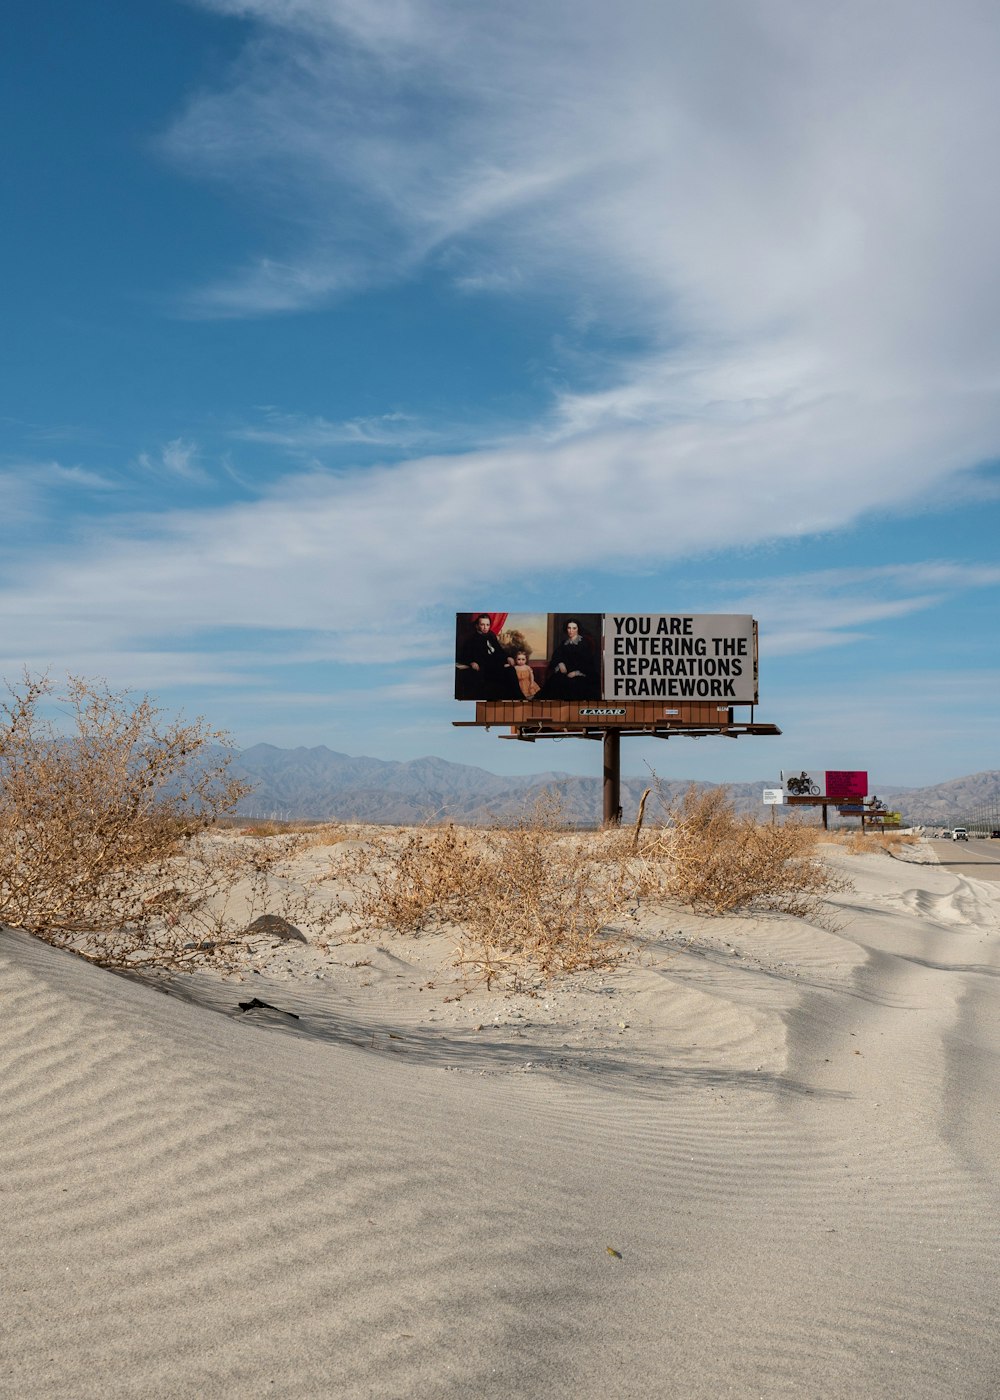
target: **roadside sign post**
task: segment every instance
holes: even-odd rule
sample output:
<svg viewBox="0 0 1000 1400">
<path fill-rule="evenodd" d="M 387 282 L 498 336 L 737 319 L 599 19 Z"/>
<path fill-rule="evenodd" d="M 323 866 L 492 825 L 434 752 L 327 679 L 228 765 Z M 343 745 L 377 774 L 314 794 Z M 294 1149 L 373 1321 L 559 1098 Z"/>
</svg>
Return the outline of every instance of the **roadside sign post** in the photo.
<svg viewBox="0 0 1000 1400">
<path fill-rule="evenodd" d="M 620 786 L 621 782 L 620 747 L 620 730 L 606 729 L 603 738 L 604 757 L 603 772 L 603 825 L 608 826 L 619 825 L 621 818 Z"/>
</svg>

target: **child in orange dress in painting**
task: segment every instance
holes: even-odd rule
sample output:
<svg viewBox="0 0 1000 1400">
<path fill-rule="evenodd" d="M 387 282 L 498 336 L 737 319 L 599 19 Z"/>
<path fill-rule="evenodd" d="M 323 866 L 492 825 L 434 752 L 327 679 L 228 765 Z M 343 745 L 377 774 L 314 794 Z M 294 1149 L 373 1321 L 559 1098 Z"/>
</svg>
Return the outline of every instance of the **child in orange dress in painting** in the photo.
<svg viewBox="0 0 1000 1400">
<path fill-rule="evenodd" d="M 526 699 L 532 699 L 538 692 L 540 688 L 534 677 L 534 674 L 528 662 L 527 654 L 522 650 L 515 654 L 515 671 L 522 696 Z"/>
</svg>

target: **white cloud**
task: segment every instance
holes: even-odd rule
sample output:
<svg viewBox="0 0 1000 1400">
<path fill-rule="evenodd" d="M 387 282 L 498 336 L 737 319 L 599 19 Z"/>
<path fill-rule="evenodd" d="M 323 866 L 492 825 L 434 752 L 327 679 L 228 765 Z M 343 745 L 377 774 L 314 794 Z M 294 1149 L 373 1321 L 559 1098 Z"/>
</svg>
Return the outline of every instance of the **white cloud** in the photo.
<svg viewBox="0 0 1000 1400">
<path fill-rule="evenodd" d="M 850 644 L 871 636 L 876 624 L 917 614 L 976 590 L 994 588 L 1000 583 L 1000 568 L 936 560 L 900 565 L 824 569 L 757 582 L 719 585 L 726 597 L 726 609 L 750 612 L 759 620 L 769 656 L 794 655 Z"/>
<path fill-rule="evenodd" d="M 832 10 L 791 0 L 729 0 L 711 8 L 648 0 L 605 3 L 514 0 L 500 8 L 459 0 L 201 0 L 211 8 L 252 21 L 251 40 L 225 86 L 194 98 L 165 141 L 176 161 L 252 192 L 281 215 L 276 247 L 196 297 L 203 313 L 244 314 L 316 306 L 349 289 L 410 276 L 432 261 L 464 288 L 538 287 L 592 325 L 597 317 L 646 340 L 645 355 L 608 364 L 600 387 L 566 386 L 539 432 L 514 444 L 513 493 L 537 508 L 546 476 L 563 492 L 564 459 L 548 445 L 573 442 L 581 460 L 575 490 L 602 511 L 632 485 L 678 490 L 713 515 L 723 544 L 736 535 L 727 518 L 744 516 L 748 534 L 805 532 L 905 503 L 997 453 L 1000 436 L 1000 284 L 993 271 L 1000 226 L 1000 189 L 988 177 L 1000 136 L 1000 20 L 978 0 L 942 8 L 849 0 Z M 711 532 L 699 518 L 690 545 L 700 549 Z M 313 437 L 346 431 L 315 419 Z M 624 549 L 611 527 L 605 556 Z M 428 463 L 431 494 L 443 473 Z"/>
<path fill-rule="evenodd" d="M 199 448 L 196 443 L 178 437 L 163 444 L 154 455 L 146 452 L 140 453 L 137 460 L 139 465 L 145 472 L 162 477 L 177 478 L 192 482 L 201 482 L 207 480 L 207 474 L 198 462 Z"/>
<path fill-rule="evenodd" d="M 617 563 L 661 565 L 705 552 L 841 525 L 857 513 L 921 491 L 940 467 L 943 445 L 934 441 L 930 424 L 908 417 L 905 448 L 892 463 L 877 457 L 881 442 L 845 469 L 835 453 L 804 465 L 794 433 L 783 440 L 778 424 L 721 425 L 712 442 L 686 424 L 660 427 L 637 441 L 627 433 L 603 433 L 556 444 L 545 442 L 428 458 L 347 475 L 317 471 L 284 477 L 259 499 L 197 512 L 181 510 L 105 524 L 98 539 L 47 561 L 25 552 L 0 604 L 6 646 L 16 655 L 46 659 L 79 649 L 83 635 L 95 652 L 141 647 L 156 639 L 182 637 L 204 628 L 238 627 L 314 633 L 342 634 L 402 631 L 434 606 L 451 611 L 472 595 L 485 596 L 519 576 Z M 757 613 L 779 614 L 791 635 L 817 616 L 817 597 L 834 632 L 910 611 L 946 592 L 996 581 L 995 571 L 943 564 L 844 576 L 828 573 L 780 587 L 745 589 Z"/>
<path fill-rule="evenodd" d="M 86 492 L 104 492 L 116 489 L 117 484 L 109 475 L 77 465 L 65 465 L 54 460 L 44 461 L 21 462 L 0 472 L 0 479 L 13 490 L 21 489 L 26 492 L 40 492 L 59 493 L 68 488 L 77 488 Z"/>
<path fill-rule="evenodd" d="M 320 306 L 342 292 L 443 267 L 465 291 L 539 288 L 592 327 L 602 318 L 646 345 L 643 355 L 609 361 L 598 388 L 568 384 L 535 430 L 456 455 L 427 455 L 439 428 L 389 414 L 343 422 L 275 413 L 243 437 L 306 452 L 351 441 L 425 455 L 361 473 L 286 476 L 257 501 L 105 526 L 99 541 L 53 561 L 22 557 L 16 586 L 0 603 L 11 654 L 44 657 L 87 641 L 97 654 L 212 625 L 348 633 L 379 627 L 546 570 L 631 568 L 847 526 L 872 512 L 906 509 L 956 487 L 1000 445 L 1000 286 L 993 269 L 1000 232 L 1000 191 L 990 176 L 1000 133 L 1000 31 L 993 10 L 973 0 L 942 7 L 849 0 L 832 8 L 786 0 L 694 6 L 658 0 L 480 3 L 461 0 L 201 0 L 207 7 L 252 21 L 246 50 L 223 86 L 195 97 L 164 141 L 174 159 L 274 209 L 273 245 L 193 298 L 202 314 L 240 315 Z M 788 644 L 820 646 L 926 604 L 953 585 L 941 577 L 886 586 L 878 598 L 830 596 L 837 621 L 821 636 L 784 599 Z M 149 470 L 198 477 L 197 446 L 179 438 L 141 459 Z"/>
<path fill-rule="evenodd" d="M 64 465 L 54 460 L 44 461 L 22 461 L 0 468 L 0 516 L 8 526 L 16 522 L 20 525 L 43 522 L 49 515 L 53 501 L 65 500 L 68 494 L 103 494 L 117 489 L 118 484 L 109 475 L 77 465 Z M 7 546 L 12 542 L 8 534 Z"/>
<path fill-rule="evenodd" d="M 513 0 L 499 9 L 458 0 L 310 0 L 203 0 L 209 7 L 257 21 L 260 28 L 226 87 L 195 99 L 168 139 L 176 158 L 266 194 L 299 232 L 277 256 L 261 259 L 244 287 L 246 310 L 271 306 L 276 284 L 295 305 L 308 305 L 353 282 L 402 274 L 446 245 L 461 245 L 486 279 L 497 265 L 612 290 L 617 305 L 626 291 L 650 328 L 725 342 L 812 344 L 854 371 L 855 383 L 888 354 L 952 369 L 957 384 L 971 366 L 952 357 L 975 348 L 974 365 L 996 374 L 996 291 L 989 273 L 999 201 L 988 172 L 999 131 L 995 81 L 1000 36 L 995 15 L 977 0 L 958 0 L 946 10 L 889 0 L 875 9 L 857 0 L 830 9 L 784 0 L 691 8 L 664 0 L 623 0 L 620 5 Z"/>
<path fill-rule="evenodd" d="M 263 424 L 247 426 L 232 432 L 232 437 L 237 440 L 263 443 L 282 447 L 294 452 L 314 452 L 328 447 L 349 445 L 406 448 L 441 441 L 445 435 L 442 431 L 429 429 L 411 415 L 400 413 L 388 413 L 371 417 L 332 422 L 321 416 L 308 417 L 269 410 L 265 414 Z"/>
<path fill-rule="evenodd" d="M 118 489 L 119 483 L 103 473 L 76 465 L 65 467 L 55 461 L 44 465 L 36 474 L 36 480 L 41 484 L 58 489 L 65 487 L 72 487 L 87 491 L 101 493 Z"/>
</svg>

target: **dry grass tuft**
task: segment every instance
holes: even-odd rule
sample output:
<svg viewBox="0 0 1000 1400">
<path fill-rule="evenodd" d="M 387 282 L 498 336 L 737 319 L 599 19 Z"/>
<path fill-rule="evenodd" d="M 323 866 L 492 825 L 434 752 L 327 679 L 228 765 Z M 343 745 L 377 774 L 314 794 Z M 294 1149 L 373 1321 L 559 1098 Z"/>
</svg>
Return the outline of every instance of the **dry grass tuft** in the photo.
<svg viewBox="0 0 1000 1400">
<path fill-rule="evenodd" d="M 304 823 L 274 818 L 247 818 L 239 817 L 220 823 L 224 828 L 234 830 L 245 836 L 250 836 L 261 839 L 277 836 L 300 835 L 304 828 Z"/>
<path fill-rule="evenodd" d="M 353 891 L 352 912 L 360 924 L 412 934 L 435 929 L 453 929 L 459 944 L 458 963 L 486 980 L 519 981 L 614 965 L 629 949 L 623 925 L 637 912 L 640 902 L 675 901 L 710 915 L 765 908 L 811 918 L 822 914 L 822 898 L 845 884 L 817 858 L 817 830 L 793 824 L 771 827 L 736 815 L 724 788 L 702 793 L 692 788 L 680 803 L 666 808 L 667 823 L 647 832 L 640 848 L 632 831 L 567 834 L 557 798 L 547 796 L 519 822 L 483 832 L 449 826 L 378 834 L 365 842 L 340 869 Z"/>
<path fill-rule="evenodd" d="M 374 835 L 341 869 L 354 891 L 353 915 L 366 924 L 413 934 L 422 930 L 449 929 L 457 934 L 459 964 L 490 984 L 497 978 L 509 982 L 614 965 L 625 952 L 624 942 L 607 927 L 623 910 L 622 878 L 617 863 L 608 861 L 601 837 L 565 834 L 559 800 L 546 795 L 520 821 L 481 832 L 449 826 Z"/>
<path fill-rule="evenodd" d="M 282 882 L 282 868 L 295 849 L 296 837 L 260 839 L 213 836 L 212 830 L 250 789 L 229 773 L 230 758 L 223 735 L 201 722 L 164 721 L 150 699 L 111 691 L 102 683 L 71 676 L 60 695 L 47 678 L 25 676 L 0 709 L 0 920 L 107 965 L 155 964 L 181 967 L 218 958 L 220 948 L 243 930 L 247 910 L 302 918 L 309 900 Z M 65 718 L 61 729 L 42 712 L 54 701 Z"/>
<path fill-rule="evenodd" d="M 305 846 L 312 848 L 319 847 L 332 847 L 356 837 L 357 831 L 348 826 L 332 823 L 323 823 L 307 828 L 303 833 L 303 839 Z"/>
<path fill-rule="evenodd" d="M 871 830 L 864 832 L 856 829 L 823 833 L 822 840 L 844 847 L 851 853 L 862 854 L 880 852 L 891 854 L 898 854 L 919 844 L 920 837 L 910 833 Z"/>
<path fill-rule="evenodd" d="M 844 887 L 843 881 L 818 859 L 818 829 L 796 823 L 760 824 L 751 816 L 738 816 L 725 788 L 702 791 L 692 786 L 677 803 L 664 802 L 668 823 L 648 838 L 643 854 L 648 867 L 647 887 L 702 913 L 719 914 L 766 909 L 812 918 L 821 913 L 822 896 Z"/>
<path fill-rule="evenodd" d="M 333 846 L 351 838 L 353 834 L 350 828 L 333 822 L 296 821 L 271 818 L 242 818 L 222 824 L 237 831 L 244 836 L 262 839 L 278 836 L 293 836 L 305 847 L 316 847 Z"/>
<path fill-rule="evenodd" d="M 355 926 L 414 934 L 433 929 L 454 933 L 459 965 L 486 983 L 532 986 L 556 975 L 614 966 L 630 949 L 624 928 L 643 900 L 678 901 L 696 910 L 716 914 L 764 908 L 813 917 L 839 881 L 816 858 L 817 830 L 789 823 L 772 827 L 736 816 L 725 790 L 689 791 L 656 829 L 591 833 L 568 832 L 557 796 L 546 795 L 519 821 L 485 830 L 453 826 L 376 830 L 332 823 L 234 822 L 233 810 L 248 788 L 230 775 L 223 737 L 200 722 L 163 722 L 152 703 L 75 678 L 58 698 L 47 680 L 27 677 L 0 709 L 0 919 L 108 965 L 186 967 L 210 961 L 229 965 L 229 949 L 260 914 L 274 914 L 321 936 L 344 911 L 338 902 L 318 897 L 327 878 L 345 887 Z M 292 860 L 308 847 L 339 847 L 322 876 Z M 41 711 L 53 698 L 61 701 L 70 732 L 57 732 Z"/>
</svg>

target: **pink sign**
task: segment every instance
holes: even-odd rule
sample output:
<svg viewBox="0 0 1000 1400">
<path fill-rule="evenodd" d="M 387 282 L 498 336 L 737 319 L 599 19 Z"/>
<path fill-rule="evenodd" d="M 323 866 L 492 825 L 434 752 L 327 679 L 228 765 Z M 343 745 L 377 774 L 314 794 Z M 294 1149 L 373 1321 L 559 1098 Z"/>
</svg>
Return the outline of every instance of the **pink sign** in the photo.
<svg viewBox="0 0 1000 1400">
<path fill-rule="evenodd" d="M 827 771 L 825 775 L 825 793 L 827 797 L 863 799 L 868 794 L 868 771 L 845 771 Z"/>
</svg>

